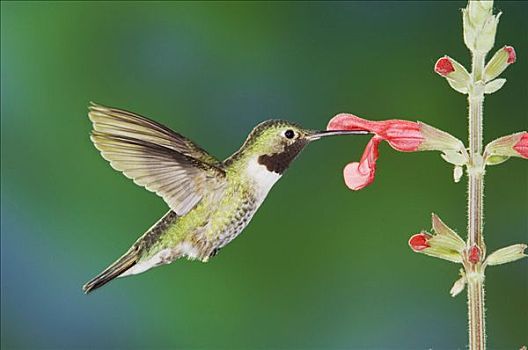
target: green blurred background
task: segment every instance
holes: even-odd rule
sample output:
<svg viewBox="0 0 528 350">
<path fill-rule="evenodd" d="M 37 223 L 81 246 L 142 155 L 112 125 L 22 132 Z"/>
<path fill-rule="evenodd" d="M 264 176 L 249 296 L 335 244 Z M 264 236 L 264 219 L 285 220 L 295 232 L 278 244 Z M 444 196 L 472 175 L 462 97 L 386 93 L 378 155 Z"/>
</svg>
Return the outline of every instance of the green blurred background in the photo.
<svg viewBox="0 0 528 350">
<path fill-rule="evenodd" d="M 341 172 L 345 163 L 359 158 L 368 138 L 327 139 L 309 147 L 276 186 L 246 231 L 208 264 L 182 261 L 131 278 L 121 279 L 88 296 L 82 294 L 81 285 L 124 252 L 135 239 L 167 210 L 163 201 L 111 169 L 89 142 L 90 123 L 86 116 L 88 101 L 125 108 L 148 116 L 190 137 L 221 159 L 235 151 L 255 124 L 270 117 L 289 119 L 310 128 L 323 128 L 334 114 L 347 111 L 372 119 L 403 118 L 423 121 L 466 138 L 466 101 L 433 72 L 434 60 L 447 53 L 467 65 L 470 58 L 462 40 L 460 10 L 466 2 L 199 3 L 2 2 L 1 7 L 1 220 L 1 347 L 7 349 L 150 348 L 289 349 L 465 349 L 467 321 L 465 293 L 453 299 L 448 292 L 457 275 L 459 266 L 413 253 L 406 244 L 410 235 L 430 226 L 430 214 L 434 211 L 463 234 L 466 225 L 465 180 L 458 184 L 452 182 L 452 170 L 436 153 L 400 153 L 383 144 L 375 185 L 354 193 L 344 187 Z M 498 2 L 495 7 L 503 11 L 496 45 L 512 44 L 518 52 L 518 62 L 506 71 L 507 85 L 485 101 L 485 140 L 528 128 L 528 69 L 527 2 Z M 516 159 L 488 170 L 486 186 L 486 240 L 490 250 L 528 240 L 528 169 L 526 161 Z M 517 349 L 528 342 L 528 262 L 524 261 L 487 269 L 488 343 L 493 349 Z"/>
</svg>

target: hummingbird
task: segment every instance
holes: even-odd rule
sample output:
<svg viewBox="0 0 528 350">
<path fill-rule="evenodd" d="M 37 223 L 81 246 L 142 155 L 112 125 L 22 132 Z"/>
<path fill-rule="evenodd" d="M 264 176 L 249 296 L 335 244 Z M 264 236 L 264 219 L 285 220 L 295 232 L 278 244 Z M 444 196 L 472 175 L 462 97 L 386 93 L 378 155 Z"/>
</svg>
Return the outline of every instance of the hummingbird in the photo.
<svg viewBox="0 0 528 350">
<path fill-rule="evenodd" d="M 283 120 L 267 120 L 257 125 L 251 132 L 241 147 L 232 155 L 223 161 L 219 161 L 191 140 L 157 122 L 129 111 L 91 103 L 88 115 L 93 125 L 90 138 L 95 146 L 114 169 L 119 171 L 139 185 L 161 197 L 170 209 L 130 247 L 128 251 L 103 271 L 83 286 L 83 292 L 89 293 L 116 278 L 138 274 L 160 265 L 167 264 L 181 258 L 206 262 L 241 233 L 251 220 L 273 186 L 281 177 L 300 152 L 311 142 L 331 135 L 367 134 L 367 131 L 316 131 L 305 129 L 296 124 Z"/>
</svg>

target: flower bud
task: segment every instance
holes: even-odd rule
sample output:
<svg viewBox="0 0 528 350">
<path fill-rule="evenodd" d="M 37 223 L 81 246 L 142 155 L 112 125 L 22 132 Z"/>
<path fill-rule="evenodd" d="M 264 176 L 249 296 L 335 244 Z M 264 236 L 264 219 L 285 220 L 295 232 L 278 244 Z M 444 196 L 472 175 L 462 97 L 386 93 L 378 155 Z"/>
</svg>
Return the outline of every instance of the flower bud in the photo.
<svg viewBox="0 0 528 350">
<path fill-rule="evenodd" d="M 484 154 L 485 160 L 487 165 L 492 165 L 499 164 L 511 157 L 517 157 L 528 158 L 528 132 L 523 131 L 517 133 L 501 137 L 491 142 L 486 146 Z"/>
<path fill-rule="evenodd" d="M 466 69 L 459 63 L 453 59 L 448 56 L 445 56 L 437 60 L 434 68 L 435 72 L 442 76 L 446 78 L 451 87 L 457 91 L 466 94 L 468 91 L 468 85 L 470 81 L 470 76 Z"/>
<path fill-rule="evenodd" d="M 483 0 L 468 0 L 467 10 L 469 15 L 472 22 L 475 26 L 482 26 L 486 20 L 491 14 L 493 6 L 493 1 Z"/>
<path fill-rule="evenodd" d="M 491 59 L 487 64 L 484 71 L 484 80 L 487 82 L 497 77 L 510 65 L 516 61 L 516 54 L 514 48 L 510 46 L 505 46 L 497 51 Z"/>
<path fill-rule="evenodd" d="M 455 71 L 455 69 L 450 58 L 447 56 L 445 56 L 439 59 L 438 59 L 435 65 L 435 72 L 436 72 L 442 76 L 447 77 L 447 76 Z"/>
<path fill-rule="evenodd" d="M 475 245 L 474 245 L 468 249 L 468 261 L 472 263 L 473 264 L 477 264 L 481 259 L 481 252 L 479 247 Z"/>
<path fill-rule="evenodd" d="M 492 13 L 493 2 L 481 1 L 469 1 L 467 7 L 462 10 L 463 15 L 464 41 L 467 47 L 474 52 L 487 53 L 494 45 L 496 30 L 501 13 L 494 15 Z"/>
<path fill-rule="evenodd" d="M 432 235 L 426 232 L 422 232 L 411 236 L 408 243 L 413 251 L 425 254 L 430 256 L 439 258 L 453 262 L 461 264 L 462 260 L 460 252 L 449 247 L 441 237 L 437 235 Z"/>
<path fill-rule="evenodd" d="M 458 263 L 462 262 L 462 253 L 465 247 L 465 242 L 456 232 L 451 229 L 436 215 L 432 214 L 433 229 L 434 233 L 432 234 L 423 231 L 410 237 L 408 244 L 413 251 L 422 253 L 431 256 Z"/>
<path fill-rule="evenodd" d="M 498 265 L 518 260 L 527 256 L 524 252 L 528 246 L 525 244 L 515 244 L 498 250 L 489 255 L 486 260 L 486 265 Z"/>
<path fill-rule="evenodd" d="M 409 240 L 409 245 L 414 251 L 419 252 L 423 251 L 425 249 L 430 247 L 428 241 L 431 237 L 430 235 L 424 232 L 421 232 L 421 233 L 413 235 Z"/>
</svg>

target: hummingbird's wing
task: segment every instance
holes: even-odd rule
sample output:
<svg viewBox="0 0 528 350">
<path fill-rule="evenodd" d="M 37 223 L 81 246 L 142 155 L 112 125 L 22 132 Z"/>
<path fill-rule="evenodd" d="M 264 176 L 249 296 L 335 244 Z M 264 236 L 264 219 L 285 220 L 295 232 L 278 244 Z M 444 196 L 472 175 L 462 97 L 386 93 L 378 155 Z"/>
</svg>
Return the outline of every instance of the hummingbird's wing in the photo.
<svg viewBox="0 0 528 350">
<path fill-rule="evenodd" d="M 140 185 L 162 197 L 172 210 L 179 215 L 184 215 L 189 211 L 202 199 L 205 194 L 221 190 L 226 185 L 225 174 L 221 163 L 187 138 L 154 121 L 127 111 L 92 104 L 89 108 L 89 117 L 93 124 L 91 139 L 104 158 L 110 162 L 111 166 L 133 180 L 136 184 Z"/>
</svg>

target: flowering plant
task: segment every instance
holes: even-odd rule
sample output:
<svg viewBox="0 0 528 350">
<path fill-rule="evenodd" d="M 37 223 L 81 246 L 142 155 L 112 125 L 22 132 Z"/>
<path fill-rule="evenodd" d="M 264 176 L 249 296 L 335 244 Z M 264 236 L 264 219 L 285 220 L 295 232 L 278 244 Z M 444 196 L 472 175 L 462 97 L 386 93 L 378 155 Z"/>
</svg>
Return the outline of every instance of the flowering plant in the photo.
<svg viewBox="0 0 528 350">
<path fill-rule="evenodd" d="M 473 350 L 486 348 L 484 293 L 485 267 L 515 261 L 525 257 L 526 244 L 515 244 L 487 254 L 483 236 L 483 217 L 484 177 L 486 167 L 503 163 L 511 157 L 528 158 L 528 133 L 524 131 L 501 137 L 491 142 L 483 149 L 482 124 L 484 95 L 494 93 L 503 87 L 506 80 L 498 77 L 510 65 L 517 61 L 514 47 L 505 46 L 498 50 L 485 65 L 485 57 L 494 45 L 496 29 L 501 14 L 493 15 L 493 1 L 470 0 L 466 8 L 462 9 L 463 19 L 464 42 L 472 54 L 472 68 L 471 72 L 451 57 L 445 55 L 436 62 L 434 69 L 457 92 L 467 95 L 469 106 L 469 143 L 468 148 L 458 139 L 448 133 L 421 122 L 394 119 L 382 121 L 366 120 L 351 114 L 341 113 L 330 119 L 328 130 L 369 130 L 374 135 L 368 143 L 360 160 L 346 165 L 343 172 L 346 185 L 352 190 L 360 190 L 373 183 L 379 154 L 378 149 L 380 143 L 385 140 L 393 149 L 403 152 L 410 152 L 431 150 L 440 151 L 443 159 L 454 166 L 454 182 L 461 180 L 465 168 L 468 179 L 468 225 L 467 240 L 463 240 L 457 233 L 446 225 L 436 214 L 432 214 L 432 233 L 423 231 L 409 238 L 409 245 L 413 251 L 463 265 L 450 293 L 454 297 L 468 287 L 469 348 Z"/>
</svg>

